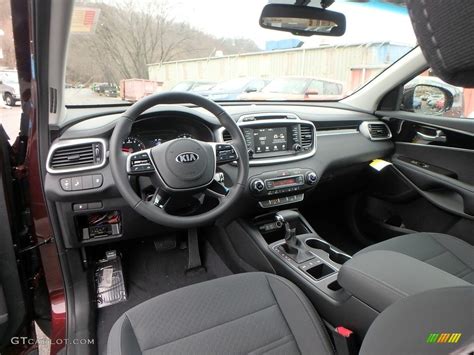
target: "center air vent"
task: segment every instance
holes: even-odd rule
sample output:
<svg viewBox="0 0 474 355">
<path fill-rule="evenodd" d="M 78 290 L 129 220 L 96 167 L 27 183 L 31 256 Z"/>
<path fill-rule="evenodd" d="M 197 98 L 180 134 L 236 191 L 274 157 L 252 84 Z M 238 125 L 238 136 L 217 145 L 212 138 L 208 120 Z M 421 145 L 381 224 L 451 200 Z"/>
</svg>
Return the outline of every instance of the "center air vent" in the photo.
<svg viewBox="0 0 474 355">
<path fill-rule="evenodd" d="M 303 149 L 303 150 L 307 150 L 311 149 L 314 140 L 313 133 L 313 129 L 311 126 L 302 124 L 301 126 L 300 124 L 301 140 L 301 145 Z"/>
<path fill-rule="evenodd" d="M 105 164 L 105 143 L 103 140 L 91 139 L 80 139 L 72 141 L 67 141 L 55 143 L 51 148 L 48 158 L 47 167 L 48 172 L 53 173 L 57 173 L 81 171 L 88 170 L 100 167 Z"/>
<path fill-rule="evenodd" d="M 368 122 L 366 121 L 361 123 L 360 127 L 360 131 L 363 135 L 372 140 L 384 140 L 391 139 L 392 135 L 388 126 L 383 122 Z"/>
</svg>

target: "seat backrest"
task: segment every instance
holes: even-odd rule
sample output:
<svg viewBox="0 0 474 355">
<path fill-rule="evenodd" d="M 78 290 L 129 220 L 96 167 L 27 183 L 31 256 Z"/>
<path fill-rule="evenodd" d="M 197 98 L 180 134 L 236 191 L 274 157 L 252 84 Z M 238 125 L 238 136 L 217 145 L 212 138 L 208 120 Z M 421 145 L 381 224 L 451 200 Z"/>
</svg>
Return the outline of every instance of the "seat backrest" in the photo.
<svg viewBox="0 0 474 355">
<path fill-rule="evenodd" d="M 393 354 L 468 354 L 474 350 L 465 351 L 466 347 L 474 346 L 474 286 L 460 286 L 454 287 L 437 289 L 424 292 L 405 298 L 393 304 L 381 313 L 372 324 L 367 333 L 362 344 L 360 355 Z"/>
<path fill-rule="evenodd" d="M 417 39 L 423 53 L 434 73 L 444 81 L 456 86 L 466 87 L 474 87 L 474 28 L 473 24 L 474 12 L 474 0 L 458 0 L 454 1 L 438 0 L 407 0 L 407 5 Z"/>
</svg>

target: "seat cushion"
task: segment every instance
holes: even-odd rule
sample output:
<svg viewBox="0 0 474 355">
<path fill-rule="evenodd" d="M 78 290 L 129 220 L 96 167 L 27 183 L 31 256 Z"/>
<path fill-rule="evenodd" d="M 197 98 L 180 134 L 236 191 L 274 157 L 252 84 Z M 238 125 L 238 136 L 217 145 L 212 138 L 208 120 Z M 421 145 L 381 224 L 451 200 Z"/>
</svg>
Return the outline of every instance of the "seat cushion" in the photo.
<svg viewBox="0 0 474 355">
<path fill-rule="evenodd" d="M 356 255 L 376 250 L 385 250 L 397 252 L 404 254 L 425 262 L 431 265 L 447 272 L 466 281 L 474 284 L 474 246 L 471 245 L 455 237 L 448 235 L 436 233 L 414 233 L 400 236 L 372 245 L 360 251 Z"/>
<path fill-rule="evenodd" d="M 294 284 L 280 277 L 264 273 L 244 273 L 230 276 L 185 287 L 151 299 L 129 310 L 118 319 L 110 332 L 107 349 L 108 354 L 244 354 L 300 354 L 334 354 L 333 350 L 327 334 L 318 315 L 307 298 Z"/>
</svg>

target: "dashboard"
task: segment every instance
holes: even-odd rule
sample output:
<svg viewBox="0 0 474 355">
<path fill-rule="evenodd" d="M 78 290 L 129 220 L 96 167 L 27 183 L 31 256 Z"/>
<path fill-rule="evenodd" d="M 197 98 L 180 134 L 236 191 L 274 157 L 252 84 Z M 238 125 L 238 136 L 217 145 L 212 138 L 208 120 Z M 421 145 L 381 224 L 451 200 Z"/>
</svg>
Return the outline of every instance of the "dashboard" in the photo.
<svg viewBox="0 0 474 355">
<path fill-rule="evenodd" d="M 312 201 L 322 190 L 326 195 L 341 188 L 331 185 L 332 176 L 343 170 L 356 167 L 355 172 L 362 171 L 372 159 L 383 157 L 391 152 L 393 145 L 389 139 L 381 140 L 366 135 L 374 124 L 379 128 L 383 123 L 370 114 L 335 108 L 308 106 L 267 104 L 263 105 L 230 105 L 223 107 L 240 127 L 247 145 L 249 156 L 249 176 L 246 189 L 238 206 L 221 218 L 229 220 L 260 213 L 286 205 L 294 207 L 303 201 Z M 120 113 L 115 112 L 98 113 L 96 117 L 84 119 L 63 130 L 50 149 L 47 161 L 47 173 L 45 177 L 45 192 L 48 199 L 54 202 L 57 207 L 66 248 L 74 248 L 101 242 L 156 235 L 161 227 L 145 219 L 133 211 L 118 192 L 108 162 L 109 141 Z M 191 138 L 207 142 L 225 142 L 232 139 L 216 118 L 208 112 L 199 108 L 174 105 L 154 108 L 141 115 L 133 125 L 129 136 L 123 141 L 122 150 L 127 154 L 150 148 L 176 138 Z M 231 187 L 237 178 L 238 172 L 236 165 L 232 163 L 218 165 L 217 174 L 226 187 Z M 148 190 L 149 179 L 145 177 L 130 177 L 131 186 L 140 187 L 145 195 L 153 192 Z M 89 218 L 103 213 L 111 221 L 109 225 L 91 225 Z M 78 118 L 87 117 L 87 112 L 77 111 Z"/>
</svg>

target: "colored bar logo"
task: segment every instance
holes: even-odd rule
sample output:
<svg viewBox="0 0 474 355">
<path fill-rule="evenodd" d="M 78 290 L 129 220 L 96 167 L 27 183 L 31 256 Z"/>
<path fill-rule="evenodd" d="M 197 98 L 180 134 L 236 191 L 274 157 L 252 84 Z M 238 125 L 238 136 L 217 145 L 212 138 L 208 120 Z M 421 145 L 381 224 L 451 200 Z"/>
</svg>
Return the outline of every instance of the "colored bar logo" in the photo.
<svg viewBox="0 0 474 355">
<path fill-rule="evenodd" d="M 462 333 L 430 333 L 426 339 L 426 343 L 449 343 L 453 344 L 454 343 L 458 343 L 462 335 Z"/>
</svg>

